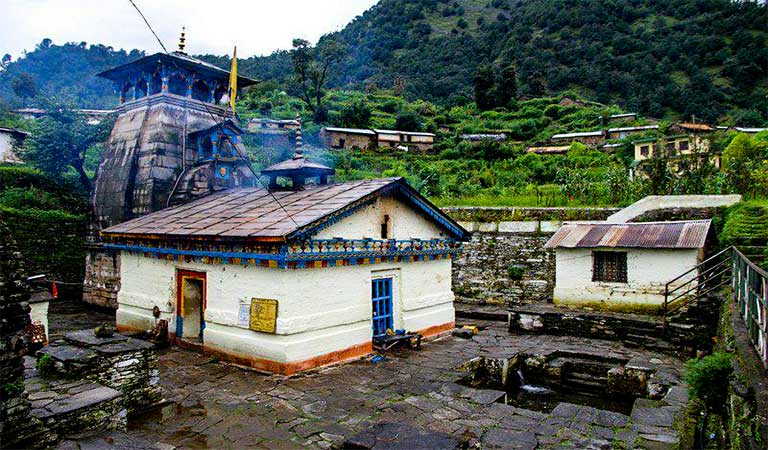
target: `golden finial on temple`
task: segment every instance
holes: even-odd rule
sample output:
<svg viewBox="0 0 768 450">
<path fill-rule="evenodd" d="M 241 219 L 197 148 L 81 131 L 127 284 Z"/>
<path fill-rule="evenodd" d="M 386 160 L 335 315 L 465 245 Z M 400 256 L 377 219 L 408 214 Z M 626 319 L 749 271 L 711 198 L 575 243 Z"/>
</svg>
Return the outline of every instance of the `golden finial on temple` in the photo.
<svg viewBox="0 0 768 450">
<path fill-rule="evenodd" d="M 180 36 L 178 48 L 178 52 L 184 54 L 185 44 L 185 27 L 182 27 L 181 35 Z"/>
</svg>

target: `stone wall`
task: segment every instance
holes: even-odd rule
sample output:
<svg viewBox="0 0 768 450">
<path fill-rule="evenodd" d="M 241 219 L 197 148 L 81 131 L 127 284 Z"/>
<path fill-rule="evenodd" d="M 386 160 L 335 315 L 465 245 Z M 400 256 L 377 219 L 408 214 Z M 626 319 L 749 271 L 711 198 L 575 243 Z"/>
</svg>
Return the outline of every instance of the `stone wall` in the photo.
<svg viewBox="0 0 768 450">
<path fill-rule="evenodd" d="M 96 337 L 91 329 L 66 333 L 63 340 L 54 342 L 40 351 L 38 355 L 48 355 L 53 359 L 57 375 L 63 378 L 91 381 L 122 392 L 122 404 L 130 411 L 155 403 L 160 399 L 158 359 L 154 344 L 115 333 L 108 337 Z"/>
<path fill-rule="evenodd" d="M 29 421 L 30 404 L 23 383 L 24 369 L 22 360 L 27 348 L 22 336 L 22 331 L 30 322 L 28 301 L 30 296 L 25 274 L 21 265 L 22 255 L 16 251 L 15 244 L 11 239 L 8 228 L 0 221 L 0 423 L 0 448 L 7 448 L 17 441 L 17 430 Z"/>
<path fill-rule="evenodd" d="M 443 208 L 446 212 L 459 222 L 473 234 L 471 241 L 464 244 L 464 253 L 455 261 L 452 274 L 454 291 L 459 302 L 510 306 L 551 301 L 554 284 L 555 259 L 554 252 L 544 249 L 544 245 L 565 220 L 603 220 L 618 209 L 608 208 L 482 208 L 463 207 L 459 208 Z"/>
</svg>

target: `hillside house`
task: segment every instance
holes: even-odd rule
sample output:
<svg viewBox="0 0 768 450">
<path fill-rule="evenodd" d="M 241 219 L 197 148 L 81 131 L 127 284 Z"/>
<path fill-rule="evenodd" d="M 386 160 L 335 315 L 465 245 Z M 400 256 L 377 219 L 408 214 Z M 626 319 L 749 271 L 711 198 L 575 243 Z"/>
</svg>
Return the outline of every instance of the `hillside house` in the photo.
<svg viewBox="0 0 768 450">
<path fill-rule="evenodd" d="M 639 134 L 656 131 L 658 131 L 659 127 L 658 125 L 647 125 L 643 126 L 623 127 L 611 128 L 606 131 L 606 135 L 607 139 L 623 139 L 629 136 Z"/>
<path fill-rule="evenodd" d="M 19 151 L 23 145 L 24 140 L 29 136 L 28 132 L 23 131 L 11 128 L 0 128 L 0 164 L 18 164 L 23 162 L 20 157 Z"/>
<path fill-rule="evenodd" d="M 100 123 L 109 115 L 115 113 L 115 110 L 84 109 L 76 109 L 75 111 L 85 116 L 87 124 L 95 125 Z M 46 110 L 38 108 L 21 108 L 11 111 L 14 113 L 27 120 L 37 119 L 48 114 Z"/>
<path fill-rule="evenodd" d="M 768 128 L 744 127 L 733 127 L 733 130 L 740 133 L 744 133 L 752 135 L 755 135 L 764 131 L 768 130 Z"/>
<path fill-rule="evenodd" d="M 378 147 L 387 147 L 396 148 L 400 147 L 415 148 L 424 151 L 432 149 L 435 141 L 435 134 L 423 132 L 410 132 L 395 130 L 390 130 L 376 129 L 372 131 L 376 133 Z"/>
<path fill-rule="evenodd" d="M 593 146 L 602 145 L 606 139 L 605 133 L 601 130 L 596 131 L 582 132 L 566 133 L 554 134 L 550 139 L 553 144 L 558 144 L 578 142 L 586 145 Z"/>
<path fill-rule="evenodd" d="M 584 306 L 613 309 L 660 308 L 663 304 L 666 283 L 695 267 L 704 260 L 706 250 L 715 239 L 710 220 L 633 223 L 565 223 L 546 244 L 546 248 L 555 250 L 556 259 L 554 303 L 564 305 Z M 675 283 L 683 284 L 698 274 L 694 271 L 687 277 L 683 277 Z"/>
<path fill-rule="evenodd" d="M 373 339 L 386 335 L 387 330 L 406 329 L 428 336 L 445 333 L 454 327 L 454 295 L 451 289 L 451 262 L 469 233 L 399 178 L 328 184 L 326 179 L 334 170 L 306 160 L 298 149 L 294 158 L 264 170 L 261 174 L 283 182 L 269 182 L 270 190 L 255 188 L 222 191 L 174 208 L 167 209 L 102 230 L 109 249 L 120 253 L 121 286 L 118 298 L 117 325 L 120 330 L 144 330 L 152 328 L 159 319 L 168 319 L 171 333 L 178 344 L 196 348 L 219 357 L 270 372 L 289 374 L 371 354 Z"/>
<path fill-rule="evenodd" d="M 639 118 L 637 113 L 624 113 L 622 114 L 614 114 L 610 116 L 609 117 L 609 122 L 618 122 L 631 121 L 635 121 Z"/>
<path fill-rule="evenodd" d="M 376 147 L 376 132 L 366 129 L 341 128 L 333 127 L 323 127 L 320 132 L 320 140 L 326 147 L 334 149 L 350 149 L 369 150 Z"/>
<path fill-rule="evenodd" d="M 276 131 L 283 130 L 297 130 L 301 128 L 301 124 L 299 120 L 291 119 L 283 120 L 279 119 L 257 118 L 252 118 L 248 120 L 247 127 L 248 132 Z"/>
</svg>

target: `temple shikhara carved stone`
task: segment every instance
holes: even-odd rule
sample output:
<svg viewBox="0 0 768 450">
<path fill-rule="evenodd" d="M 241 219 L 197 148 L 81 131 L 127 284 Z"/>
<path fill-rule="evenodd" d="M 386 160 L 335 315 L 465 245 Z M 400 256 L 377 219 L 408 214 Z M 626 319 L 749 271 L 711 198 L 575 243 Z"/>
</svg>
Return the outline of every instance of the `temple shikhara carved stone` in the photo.
<svg viewBox="0 0 768 450">
<path fill-rule="evenodd" d="M 93 218 L 90 247 L 87 253 L 84 301 L 102 306 L 117 307 L 116 296 L 119 289 L 119 256 L 103 251 L 97 237 L 99 230 L 221 189 L 253 185 L 255 176 L 240 138 L 242 131 L 235 122 L 232 112 L 227 105 L 230 72 L 184 54 L 182 45 L 179 52 L 157 53 L 98 74 L 112 81 L 120 98 L 116 122 L 108 141 L 98 172 L 91 198 Z M 256 81 L 238 76 L 238 87 L 251 86 Z"/>
</svg>

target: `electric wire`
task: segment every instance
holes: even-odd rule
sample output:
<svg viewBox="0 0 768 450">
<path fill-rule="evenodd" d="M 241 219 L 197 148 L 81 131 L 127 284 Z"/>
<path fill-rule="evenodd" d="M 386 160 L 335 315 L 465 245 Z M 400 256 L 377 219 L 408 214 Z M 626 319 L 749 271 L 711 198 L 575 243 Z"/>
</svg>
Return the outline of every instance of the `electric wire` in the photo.
<svg viewBox="0 0 768 450">
<path fill-rule="evenodd" d="M 180 76 L 187 82 L 191 81 L 183 72 L 166 48 L 159 37 L 155 32 L 142 12 L 133 0 L 128 0 L 137 11 L 145 23 L 147 27 L 154 36 L 163 50 L 165 54 L 171 57 L 171 63 L 175 66 Z M 269 190 L 268 186 L 264 185 L 249 163 L 249 167 L 256 181 L 270 196 L 297 228 L 301 227 L 273 193 Z M 222 124 L 219 117 L 210 110 L 206 102 L 200 101 L 206 111 L 215 122 L 215 126 L 220 128 L 222 136 L 232 147 L 237 153 L 237 148 L 229 137 L 224 132 Z M 186 155 L 182 155 L 182 158 L 186 158 Z"/>
</svg>

